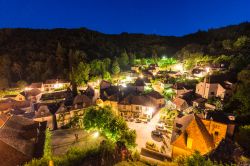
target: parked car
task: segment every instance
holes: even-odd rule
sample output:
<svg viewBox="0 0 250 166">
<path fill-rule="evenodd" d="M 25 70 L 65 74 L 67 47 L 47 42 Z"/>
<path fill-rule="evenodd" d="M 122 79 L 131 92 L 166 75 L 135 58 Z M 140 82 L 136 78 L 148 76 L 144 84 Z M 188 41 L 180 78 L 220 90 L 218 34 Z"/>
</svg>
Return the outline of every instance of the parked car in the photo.
<svg viewBox="0 0 250 166">
<path fill-rule="evenodd" d="M 141 123 L 141 121 L 138 117 L 135 121 L 137 123 Z"/>
<path fill-rule="evenodd" d="M 152 136 L 156 136 L 162 138 L 163 136 L 161 132 L 157 130 L 153 130 L 151 133 Z"/>
<path fill-rule="evenodd" d="M 158 147 L 155 143 L 151 141 L 147 141 L 146 144 L 146 148 L 150 150 L 152 150 L 158 152 L 159 152 L 159 148 Z"/>
</svg>

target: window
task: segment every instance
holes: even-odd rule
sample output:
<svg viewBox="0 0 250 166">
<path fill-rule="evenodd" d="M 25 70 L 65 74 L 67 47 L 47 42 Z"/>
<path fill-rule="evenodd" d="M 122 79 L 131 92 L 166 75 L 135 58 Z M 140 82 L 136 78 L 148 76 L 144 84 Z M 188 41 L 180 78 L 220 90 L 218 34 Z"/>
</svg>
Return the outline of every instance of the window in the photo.
<svg viewBox="0 0 250 166">
<path fill-rule="evenodd" d="M 123 105 L 123 109 L 126 109 L 126 105 Z"/>
<path fill-rule="evenodd" d="M 136 106 L 136 110 L 139 110 L 139 106 Z"/>
<path fill-rule="evenodd" d="M 219 135 L 219 132 L 217 131 L 215 131 L 214 135 L 217 136 Z"/>
<path fill-rule="evenodd" d="M 209 93 L 212 95 L 214 95 L 214 92 Z"/>
</svg>

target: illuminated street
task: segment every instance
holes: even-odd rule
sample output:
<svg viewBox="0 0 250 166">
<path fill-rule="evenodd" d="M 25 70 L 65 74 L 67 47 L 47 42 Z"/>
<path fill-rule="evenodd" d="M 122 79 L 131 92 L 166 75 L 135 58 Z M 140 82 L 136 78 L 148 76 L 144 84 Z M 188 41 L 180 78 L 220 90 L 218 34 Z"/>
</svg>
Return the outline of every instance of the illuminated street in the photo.
<svg viewBox="0 0 250 166">
<path fill-rule="evenodd" d="M 131 122 L 127 122 L 129 127 L 136 130 L 137 137 L 136 138 L 136 142 L 138 151 L 140 152 L 143 147 L 145 148 L 145 145 L 147 141 L 152 141 L 160 148 L 163 143 L 155 140 L 151 137 L 151 132 L 156 129 L 156 124 L 158 123 L 160 116 L 159 110 L 151 120 L 151 121 L 146 124 L 142 122 L 140 123 Z M 171 153 L 171 149 L 166 153 L 169 154 Z M 167 143 L 169 141 L 168 139 Z"/>
</svg>

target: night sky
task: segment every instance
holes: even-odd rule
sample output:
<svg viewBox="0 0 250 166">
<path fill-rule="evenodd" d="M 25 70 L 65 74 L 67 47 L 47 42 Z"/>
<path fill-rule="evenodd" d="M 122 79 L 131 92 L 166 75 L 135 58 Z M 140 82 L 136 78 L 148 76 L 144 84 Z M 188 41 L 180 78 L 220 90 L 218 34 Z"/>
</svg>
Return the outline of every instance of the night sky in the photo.
<svg viewBox="0 0 250 166">
<path fill-rule="evenodd" d="M 165 0 L 0 0 L 0 27 L 3 28 L 17 27 L 34 28 L 75 28 L 84 27 L 106 33 L 115 34 L 123 32 L 168 35 L 173 35 L 178 36 L 195 32 L 198 30 L 206 30 L 210 28 L 214 28 L 243 22 L 250 21 L 250 0 Z"/>
</svg>

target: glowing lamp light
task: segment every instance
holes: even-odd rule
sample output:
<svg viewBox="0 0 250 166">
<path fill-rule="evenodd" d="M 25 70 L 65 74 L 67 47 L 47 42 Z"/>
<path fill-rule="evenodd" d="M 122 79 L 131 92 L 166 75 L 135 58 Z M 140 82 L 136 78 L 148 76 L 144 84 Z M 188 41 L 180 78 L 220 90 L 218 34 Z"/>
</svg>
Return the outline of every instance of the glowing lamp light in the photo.
<svg viewBox="0 0 250 166">
<path fill-rule="evenodd" d="M 162 59 L 165 59 L 167 57 L 163 56 Z"/>
<path fill-rule="evenodd" d="M 210 67 L 207 67 L 205 68 L 207 73 L 211 72 L 210 71 Z"/>
<path fill-rule="evenodd" d="M 127 87 L 127 86 L 124 82 L 122 85 L 123 87 Z"/>
<path fill-rule="evenodd" d="M 132 78 L 129 76 L 127 76 L 126 79 L 128 81 L 132 81 Z"/>
<path fill-rule="evenodd" d="M 23 90 L 27 91 L 31 90 L 31 88 L 27 87 Z"/>
<path fill-rule="evenodd" d="M 149 108 L 147 112 L 148 115 L 152 115 L 154 111 L 154 109 L 153 108 Z"/>
<path fill-rule="evenodd" d="M 183 72 L 183 68 L 182 64 L 177 64 L 175 67 L 175 69 L 181 72 Z"/>
<path fill-rule="evenodd" d="M 54 83 L 54 88 L 61 88 L 63 85 L 60 83 L 56 83 L 55 85 Z"/>
<path fill-rule="evenodd" d="M 100 136 L 98 135 L 100 135 L 98 131 L 97 131 L 93 133 L 93 138 L 96 138 Z"/>
<path fill-rule="evenodd" d="M 141 73 L 139 77 L 142 78 L 144 77 Z"/>
</svg>

